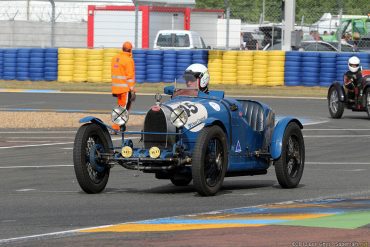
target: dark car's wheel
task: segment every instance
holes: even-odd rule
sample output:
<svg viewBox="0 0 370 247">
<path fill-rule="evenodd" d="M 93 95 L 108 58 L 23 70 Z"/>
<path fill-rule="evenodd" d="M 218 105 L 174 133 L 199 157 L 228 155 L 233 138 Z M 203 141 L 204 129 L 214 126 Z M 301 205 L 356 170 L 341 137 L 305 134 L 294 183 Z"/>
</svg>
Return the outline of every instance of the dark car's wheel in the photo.
<svg viewBox="0 0 370 247">
<path fill-rule="evenodd" d="M 210 127 L 205 127 L 200 133 L 196 142 L 194 149 L 192 164 L 192 169 L 193 183 L 198 193 L 203 196 L 211 196 L 217 193 L 222 185 L 226 172 L 228 161 L 228 156 L 226 136 L 223 130 L 218 126 L 212 126 Z"/>
<path fill-rule="evenodd" d="M 344 103 L 339 100 L 339 93 L 335 87 L 332 87 L 329 92 L 328 103 L 329 112 L 332 118 L 341 118 L 343 114 L 344 108 Z"/>
<path fill-rule="evenodd" d="M 366 109 L 369 120 L 370 118 L 370 88 L 367 88 L 365 92 L 366 102 Z"/>
<path fill-rule="evenodd" d="M 275 167 L 276 176 L 279 183 L 283 188 L 292 188 L 296 187 L 299 183 L 303 174 L 305 157 L 305 149 L 303 137 L 301 130 L 297 123 L 292 122 L 288 124 L 288 125 L 285 131 L 282 142 L 282 150 L 281 157 L 274 163 Z"/>
<path fill-rule="evenodd" d="M 99 125 L 93 123 L 89 123 L 80 127 L 76 135 L 74 145 L 73 154 L 74 168 L 78 183 L 83 190 L 87 193 L 98 193 L 105 189 L 109 177 L 110 169 L 107 165 L 101 164 L 97 158 L 98 153 L 109 152 L 109 145 L 110 141 L 107 136 Z"/>
<path fill-rule="evenodd" d="M 173 177 L 170 179 L 172 183 L 176 186 L 185 186 L 189 185 L 189 184 L 192 180 L 192 179 L 191 175 L 187 175 L 189 176 L 177 177 Z"/>
</svg>

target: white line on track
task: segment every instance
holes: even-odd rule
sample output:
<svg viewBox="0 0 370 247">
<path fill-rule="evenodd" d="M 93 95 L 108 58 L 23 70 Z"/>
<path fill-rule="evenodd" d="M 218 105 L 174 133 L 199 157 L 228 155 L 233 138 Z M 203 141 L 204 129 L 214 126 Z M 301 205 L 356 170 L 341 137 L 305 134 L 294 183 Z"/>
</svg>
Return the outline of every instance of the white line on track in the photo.
<svg viewBox="0 0 370 247">
<path fill-rule="evenodd" d="M 310 161 L 312 162 L 305 162 L 305 164 L 310 165 L 370 165 L 370 163 L 368 162 L 314 162 Z"/>
<path fill-rule="evenodd" d="M 8 142 L 8 140 L 5 142 L 12 143 L 18 143 L 20 142 L 25 143 L 27 142 L 32 143 L 36 143 L 40 142 L 38 143 L 44 143 L 49 141 L 46 140 L 33 140 L 29 141 L 25 140 L 17 140 L 19 141 L 15 140 L 13 141 L 9 140 Z"/>
<path fill-rule="evenodd" d="M 75 133 L 78 131 L 0 131 L 0 134 L 46 134 L 53 133 L 51 134 L 62 133 Z"/>
<path fill-rule="evenodd" d="M 309 129 L 305 128 L 307 129 L 303 129 L 303 131 L 370 131 L 370 129 Z"/>
<path fill-rule="evenodd" d="M 23 241 L 35 239 L 44 239 L 52 237 L 65 237 L 75 235 L 79 233 L 84 230 L 96 229 L 115 226 L 115 225 L 119 224 L 134 223 L 135 221 L 131 222 L 124 222 L 115 224 L 105 225 L 93 227 L 83 228 L 71 230 L 55 232 L 46 233 L 42 234 L 32 235 L 18 237 L 5 239 L 0 239 L 0 245 L 5 244 Z M 246 207 L 232 208 L 230 210 L 261 207 L 273 204 L 285 205 L 294 203 L 315 201 L 327 199 L 340 198 L 358 196 L 364 196 L 370 194 L 370 190 L 366 190 L 368 191 L 363 191 L 353 192 L 338 194 L 328 195 L 314 198 L 310 198 L 299 200 L 295 200 L 285 201 L 277 203 L 268 203 L 251 206 Z M 219 212 L 224 211 L 222 210 L 207 212 L 207 214 L 215 214 Z M 190 215 L 195 215 L 206 214 L 205 212 L 201 212 L 196 214 L 187 214 Z M 182 216 L 187 216 L 185 215 L 179 215 Z"/>
<path fill-rule="evenodd" d="M 49 136 L 41 136 L 43 137 L 37 136 L 28 136 L 26 137 L 7 137 L 5 138 L 12 139 L 72 139 L 76 138 L 73 136 L 67 137 L 63 137 L 57 136 L 59 137 Z"/>
<path fill-rule="evenodd" d="M 65 142 L 63 143 L 49 143 L 43 144 L 27 145 L 22 145 L 12 146 L 0 147 L 0 149 L 4 149 L 21 148 L 34 147 L 49 146 L 62 145 L 73 144 L 73 142 Z"/>
<path fill-rule="evenodd" d="M 73 165 L 53 165 L 37 166 L 33 166 L 29 165 L 31 166 L 4 166 L 0 166 L 0 169 L 11 169 L 28 168 L 51 168 L 68 167 L 73 167 Z"/>
<path fill-rule="evenodd" d="M 304 126 L 313 125 L 321 124 L 329 122 L 326 120 L 322 121 L 318 121 L 314 122 L 303 123 Z"/>
<path fill-rule="evenodd" d="M 356 138 L 354 137 L 369 138 L 370 136 L 370 135 L 305 135 L 302 137 L 307 138 Z"/>
</svg>

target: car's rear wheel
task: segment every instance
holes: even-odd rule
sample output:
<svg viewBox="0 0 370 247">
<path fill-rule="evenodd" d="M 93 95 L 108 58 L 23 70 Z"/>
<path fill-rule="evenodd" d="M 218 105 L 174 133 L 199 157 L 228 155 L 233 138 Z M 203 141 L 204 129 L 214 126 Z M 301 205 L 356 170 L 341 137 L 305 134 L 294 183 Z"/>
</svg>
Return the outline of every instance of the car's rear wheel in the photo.
<svg viewBox="0 0 370 247">
<path fill-rule="evenodd" d="M 338 119 L 342 117 L 344 109 L 344 103 L 340 101 L 339 97 L 339 93 L 337 89 L 335 87 L 331 87 L 329 92 L 328 103 L 329 112 L 332 118 L 338 118 Z"/>
<path fill-rule="evenodd" d="M 201 196 L 212 196 L 216 194 L 222 186 L 226 171 L 228 162 L 228 157 L 226 136 L 223 130 L 218 126 L 212 126 L 203 128 L 198 137 L 194 150 L 192 164 L 192 174 L 194 187 Z"/>
<path fill-rule="evenodd" d="M 275 167 L 276 176 L 279 183 L 283 188 L 292 188 L 296 187 L 299 183 L 303 174 L 305 157 L 305 149 L 303 137 L 301 130 L 297 123 L 292 122 L 288 124 L 285 131 L 282 142 L 282 152 L 280 158 L 274 163 Z"/>
<path fill-rule="evenodd" d="M 73 154 L 74 168 L 77 180 L 83 191 L 91 194 L 100 192 L 105 189 L 109 177 L 110 169 L 107 165 L 100 162 L 98 158 L 99 153 L 109 152 L 110 142 L 105 132 L 99 125 L 92 123 L 88 123 L 80 127 L 76 135 L 74 145 Z"/>
</svg>

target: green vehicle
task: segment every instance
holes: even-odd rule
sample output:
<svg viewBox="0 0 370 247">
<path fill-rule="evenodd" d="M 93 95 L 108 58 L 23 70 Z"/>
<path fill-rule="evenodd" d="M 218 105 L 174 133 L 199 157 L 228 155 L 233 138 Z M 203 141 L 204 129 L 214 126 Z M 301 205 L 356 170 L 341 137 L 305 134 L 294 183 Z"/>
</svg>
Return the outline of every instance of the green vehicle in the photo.
<svg viewBox="0 0 370 247">
<path fill-rule="evenodd" d="M 339 37 L 344 38 L 346 38 L 347 42 L 351 44 L 355 44 L 357 45 L 359 49 L 366 49 L 366 50 L 370 49 L 370 16 L 369 14 L 368 18 L 352 18 L 342 19 L 342 23 L 337 32 L 337 35 L 339 30 Z"/>
</svg>

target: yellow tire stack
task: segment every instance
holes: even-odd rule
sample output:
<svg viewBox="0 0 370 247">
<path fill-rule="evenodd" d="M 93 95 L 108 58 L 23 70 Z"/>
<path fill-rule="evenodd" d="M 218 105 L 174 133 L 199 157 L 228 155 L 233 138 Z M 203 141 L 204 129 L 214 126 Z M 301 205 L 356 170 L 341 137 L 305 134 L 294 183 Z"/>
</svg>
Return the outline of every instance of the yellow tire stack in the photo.
<svg viewBox="0 0 370 247">
<path fill-rule="evenodd" d="M 76 82 L 87 82 L 88 77 L 87 74 L 87 54 L 88 50 L 86 49 L 74 49 L 74 64 L 73 81 Z"/>
<path fill-rule="evenodd" d="M 233 84 L 235 85 L 237 81 L 237 60 L 238 52 L 236 51 L 224 51 L 222 61 L 222 80 L 224 84 Z"/>
<path fill-rule="evenodd" d="M 67 48 L 59 48 L 58 51 L 58 81 L 61 82 L 71 82 L 73 81 L 74 61 L 74 53 L 73 49 Z"/>
<path fill-rule="evenodd" d="M 267 85 L 267 78 L 268 58 L 268 53 L 265 51 L 256 51 L 254 52 L 253 65 L 253 85 L 263 86 Z"/>
<path fill-rule="evenodd" d="M 218 50 L 210 50 L 208 54 L 208 68 L 210 75 L 210 83 L 213 84 L 221 84 L 222 82 L 222 58 L 223 52 Z"/>
<path fill-rule="evenodd" d="M 88 68 L 87 74 L 88 78 L 87 77 L 89 83 L 90 82 L 95 83 L 102 82 L 103 59 L 104 52 L 103 49 L 89 49 L 87 55 L 88 53 L 88 58 L 87 62 Z"/>
<path fill-rule="evenodd" d="M 241 85 L 248 85 L 252 84 L 253 78 L 253 51 L 240 51 L 238 52 L 237 61 L 237 83 Z"/>
<path fill-rule="evenodd" d="M 102 82 L 109 83 L 111 83 L 111 62 L 112 58 L 120 52 L 120 49 L 116 48 L 107 48 L 109 49 L 104 49 L 103 67 L 102 72 Z"/>
<path fill-rule="evenodd" d="M 267 81 L 267 85 L 270 86 L 280 86 L 284 85 L 284 73 L 285 55 L 285 51 L 269 51 L 268 56 L 268 64 Z"/>
</svg>

